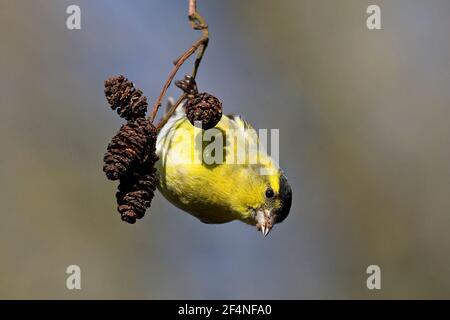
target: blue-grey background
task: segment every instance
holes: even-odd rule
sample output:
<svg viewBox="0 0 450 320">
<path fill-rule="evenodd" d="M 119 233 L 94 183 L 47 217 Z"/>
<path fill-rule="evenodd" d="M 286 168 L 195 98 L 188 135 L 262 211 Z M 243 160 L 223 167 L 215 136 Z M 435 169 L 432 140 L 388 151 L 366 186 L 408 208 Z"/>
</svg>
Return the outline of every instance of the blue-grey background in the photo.
<svg viewBox="0 0 450 320">
<path fill-rule="evenodd" d="M 265 298 L 450 298 L 450 216 L 450 119 L 450 41 L 450 2 L 445 0 L 339 0 L 294 0 L 198 1 L 199 9 L 210 25 L 211 41 L 198 77 L 199 87 L 220 97 L 227 113 L 243 114 L 256 128 L 280 128 L 280 160 L 295 193 L 290 217 L 265 239 L 251 227 L 238 222 L 222 225 L 205 225 L 177 209 L 158 194 L 144 219 L 131 226 L 120 221 L 114 198 L 116 183 L 107 181 L 102 172 L 102 159 L 107 143 L 122 122 L 107 106 L 103 93 L 103 81 L 110 75 L 125 74 L 154 102 L 171 68 L 171 62 L 199 36 L 187 23 L 187 1 L 105 0 L 88 1 L 26 0 L 0 0 L 0 215 L 0 298 L 139 298 L 148 299 Z M 67 265 L 79 264 L 82 271 L 82 291 L 68 291 L 65 286 Z M 365 270 L 372 263 L 382 267 L 382 291 L 367 291 Z M 66 7 L 72 3 L 81 6 L 82 30 L 69 32 L 66 27 Z M 382 31 L 369 31 L 366 27 L 367 5 L 380 4 L 382 11 Z"/>
</svg>

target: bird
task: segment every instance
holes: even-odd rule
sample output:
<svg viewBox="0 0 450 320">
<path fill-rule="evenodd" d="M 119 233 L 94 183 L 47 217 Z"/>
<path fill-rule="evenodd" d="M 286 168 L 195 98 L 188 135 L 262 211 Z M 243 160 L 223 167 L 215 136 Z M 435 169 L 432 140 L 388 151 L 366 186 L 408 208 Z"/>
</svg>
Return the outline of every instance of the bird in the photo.
<svg viewBox="0 0 450 320">
<path fill-rule="evenodd" d="M 258 139 L 252 126 L 239 115 L 223 115 L 214 128 L 206 130 L 197 128 L 188 119 L 182 103 L 160 130 L 157 137 L 156 153 L 159 158 L 155 165 L 159 179 L 157 187 L 161 194 L 172 204 L 207 224 L 222 224 L 237 220 L 254 227 L 266 237 L 275 225 L 284 221 L 289 213 L 292 201 L 292 190 L 284 173 L 273 159 L 262 148 L 245 149 L 242 161 L 238 161 L 237 144 L 225 143 L 236 137 L 249 146 L 255 147 L 258 143 Z M 208 149 L 215 149 L 214 154 L 223 161 L 212 162 L 204 157 Z M 256 150 L 258 162 L 251 161 L 247 150 Z M 216 148 L 211 148 L 211 144 L 215 144 Z"/>
</svg>

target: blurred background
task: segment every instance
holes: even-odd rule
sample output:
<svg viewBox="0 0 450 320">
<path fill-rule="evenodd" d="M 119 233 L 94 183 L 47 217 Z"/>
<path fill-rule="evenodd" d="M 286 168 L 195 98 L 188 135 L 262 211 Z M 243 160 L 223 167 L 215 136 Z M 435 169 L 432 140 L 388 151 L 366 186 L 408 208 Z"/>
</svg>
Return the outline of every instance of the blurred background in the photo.
<svg viewBox="0 0 450 320">
<path fill-rule="evenodd" d="M 112 75 L 125 74 L 154 102 L 171 68 L 171 62 L 200 36 L 187 23 L 187 0 L 160 1 L 134 0 L 58 1 L 6 0 L 0 1 L 0 110 L 0 196 L 2 221 L 0 225 L 0 299 L 66 298 L 183 299 L 436 298 L 450 298 L 450 147 L 450 41 L 450 2 L 445 0 L 371 0 L 296 0 L 198 1 L 199 10 L 210 25 L 211 41 L 197 79 L 201 90 L 210 92 L 222 99 L 226 113 L 240 113 L 257 128 L 280 128 L 280 160 L 293 188 L 293 204 L 289 218 L 264 239 L 255 229 L 238 222 L 221 225 L 207 225 L 175 208 L 158 193 L 144 219 L 132 226 L 121 222 L 115 203 L 116 182 L 107 181 L 102 171 L 102 159 L 107 144 L 122 122 L 108 107 L 103 94 L 103 80 Z M 368 31 L 366 9 L 371 3 L 382 6 L 382 30 Z M 381 291 L 366 289 L 366 268 L 373 263 L 382 267 Z M 72 264 L 81 266 L 82 290 L 66 290 L 66 267 Z M 66 29 L 66 7 L 72 3 L 81 6 L 81 30 Z M 189 62 L 178 78 L 192 69 Z M 177 95 L 177 90 L 171 87 L 170 94 Z"/>
</svg>

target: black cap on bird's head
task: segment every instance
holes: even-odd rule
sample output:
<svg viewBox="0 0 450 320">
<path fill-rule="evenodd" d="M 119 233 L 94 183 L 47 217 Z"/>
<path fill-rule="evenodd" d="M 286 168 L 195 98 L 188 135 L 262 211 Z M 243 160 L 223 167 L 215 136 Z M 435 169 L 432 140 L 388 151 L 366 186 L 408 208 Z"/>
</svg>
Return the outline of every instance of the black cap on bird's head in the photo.
<svg viewBox="0 0 450 320">
<path fill-rule="evenodd" d="M 280 223 L 285 220 L 289 213 L 291 207 L 292 201 L 292 190 L 284 174 L 280 174 L 279 179 L 279 189 L 276 194 L 271 187 L 268 188 L 265 195 L 267 199 L 267 203 L 265 207 L 257 210 L 256 215 L 256 226 L 263 234 L 265 236 L 270 232 L 274 224 Z"/>
<path fill-rule="evenodd" d="M 279 197 L 281 201 L 281 206 L 275 213 L 275 219 L 276 217 L 275 223 L 279 223 L 283 221 L 287 218 L 288 215 L 291 207 L 292 199 L 292 191 L 290 186 L 284 174 L 283 173 L 280 177 L 280 184 Z"/>
</svg>

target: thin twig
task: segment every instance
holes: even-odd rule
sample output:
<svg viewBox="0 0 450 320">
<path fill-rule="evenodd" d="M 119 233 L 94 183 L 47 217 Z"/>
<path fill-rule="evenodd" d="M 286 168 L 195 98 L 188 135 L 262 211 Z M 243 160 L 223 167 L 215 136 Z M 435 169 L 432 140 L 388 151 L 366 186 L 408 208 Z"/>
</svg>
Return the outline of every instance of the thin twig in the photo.
<svg viewBox="0 0 450 320">
<path fill-rule="evenodd" d="M 189 2 L 189 6 L 188 11 L 189 17 L 193 16 L 195 14 L 196 10 L 196 0 L 190 0 Z"/>
<path fill-rule="evenodd" d="M 150 121 L 153 122 L 161 105 L 162 100 L 178 70 L 189 57 L 194 53 L 195 53 L 199 46 L 203 44 L 207 40 L 203 37 L 198 40 L 185 52 L 183 54 L 176 62 L 176 63 L 164 85 L 164 86 L 153 107 L 153 109 L 150 117 Z"/>
<path fill-rule="evenodd" d="M 191 23 L 192 28 L 196 30 L 207 30 L 208 28 L 206 22 L 203 18 L 197 11 L 196 4 L 196 0 L 189 0 L 189 11 L 188 9 L 189 20 Z"/>
<path fill-rule="evenodd" d="M 206 22 L 202 16 L 198 12 L 196 6 L 196 0 L 189 0 L 189 20 L 193 29 L 202 31 L 203 37 L 207 39 L 201 46 L 194 64 L 193 72 L 192 73 L 192 77 L 195 79 L 202 59 L 208 45 L 209 41 L 209 31 L 208 26 Z"/>
<path fill-rule="evenodd" d="M 165 124 L 166 124 L 169 119 L 175 112 L 179 105 L 186 99 L 187 95 L 188 94 L 182 94 L 178 99 L 171 107 L 157 125 L 156 128 L 158 132 Z"/>
<path fill-rule="evenodd" d="M 198 40 L 186 51 L 177 59 L 174 62 L 174 67 L 168 77 L 158 98 L 153 106 L 152 112 L 149 119 L 152 123 L 155 119 L 164 97 L 177 72 L 187 59 L 198 50 L 199 50 L 195 61 L 192 73 L 193 78 L 195 78 L 202 59 L 209 42 L 209 31 L 206 22 L 201 15 L 197 12 L 196 5 L 196 0 L 189 0 L 189 9 L 188 7 L 189 20 L 193 29 L 202 31 L 202 37 Z M 166 118 L 165 123 L 168 119 L 175 111 L 177 107 L 172 107 L 161 122 L 157 125 L 159 129 L 161 124 Z M 184 95 L 182 95 L 177 102 L 174 106 L 178 106 L 184 99 Z"/>
</svg>

